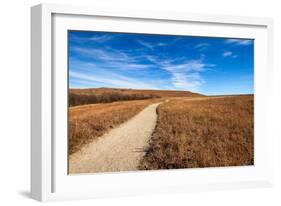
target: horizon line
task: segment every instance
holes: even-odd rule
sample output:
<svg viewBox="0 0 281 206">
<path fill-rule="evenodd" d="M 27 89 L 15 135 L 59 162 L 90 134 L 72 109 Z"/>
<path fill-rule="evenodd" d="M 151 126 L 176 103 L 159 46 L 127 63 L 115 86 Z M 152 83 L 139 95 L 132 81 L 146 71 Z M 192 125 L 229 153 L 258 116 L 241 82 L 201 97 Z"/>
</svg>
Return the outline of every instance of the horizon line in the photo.
<svg viewBox="0 0 281 206">
<path fill-rule="evenodd" d="M 126 88 L 110 87 L 93 87 L 77 88 L 72 88 L 70 87 L 68 88 L 69 90 L 74 89 L 116 89 L 123 90 L 121 89 L 128 90 L 136 90 L 157 91 L 168 91 L 185 92 L 189 92 L 203 95 L 208 96 L 223 96 L 227 95 L 231 96 L 238 95 L 254 95 L 254 91 L 253 93 L 230 93 L 214 94 L 207 94 L 199 92 L 186 90 L 182 90 L 166 89 L 150 89 L 144 88 L 146 89 L 137 88 L 139 89 L 130 88 Z"/>
</svg>

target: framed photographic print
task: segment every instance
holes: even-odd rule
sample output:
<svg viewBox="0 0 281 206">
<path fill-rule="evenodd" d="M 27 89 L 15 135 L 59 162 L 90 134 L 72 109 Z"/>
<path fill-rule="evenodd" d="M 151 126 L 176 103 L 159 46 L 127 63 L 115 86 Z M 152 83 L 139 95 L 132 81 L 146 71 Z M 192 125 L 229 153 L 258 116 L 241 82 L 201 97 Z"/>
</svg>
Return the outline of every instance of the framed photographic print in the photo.
<svg viewBox="0 0 281 206">
<path fill-rule="evenodd" d="M 267 111 L 270 106 L 270 93 L 272 74 L 272 20 L 267 18 L 202 15 L 179 13 L 164 13 L 107 9 L 47 4 L 34 6 L 31 11 L 32 15 L 32 112 L 31 191 L 33 199 L 43 201 L 104 197 L 139 194 L 164 193 L 259 187 L 272 186 L 272 135 L 267 127 L 269 118 Z"/>
</svg>

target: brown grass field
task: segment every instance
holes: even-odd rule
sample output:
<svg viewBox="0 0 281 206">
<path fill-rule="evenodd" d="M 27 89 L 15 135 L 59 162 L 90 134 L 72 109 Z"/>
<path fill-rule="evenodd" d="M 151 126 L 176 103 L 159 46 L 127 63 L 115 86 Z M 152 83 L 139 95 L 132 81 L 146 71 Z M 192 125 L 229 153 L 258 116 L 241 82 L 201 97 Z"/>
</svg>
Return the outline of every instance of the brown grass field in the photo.
<svg viewBox="0 0 281 206">
<path fill-rule="evenodd" d="M 69 106 L 74 106 L 90 104 L 109 103 L 119 101 L 139 100 L 150 99 L 160 98 L 175 97 L 194 97 L 203 96 L 203 95 L 186 91 L 159 90 L 142 90 L 128 89 L 106 88 L 93 88 L 89 89 L 69 89 L 69 100 L 68 102 Z"/>
<path fill-rule="evenodd" d="M 160 97 L 142 100 L 118 101 L 110 103 L 91 104 L 69 107 L 69 154 L 72 154 L 79 150 L 86 144 L 96 140 L 107 132 L 130 119 L 152 103 L 163 102 L 157 109 L 157 124 L 151 136 L 149 146 L 145 149 L 145 154 L 140 162 L 139 169 L 144 170 L 189 168 L 254 165 L 254 112 L 253 95 L 223 96 L 217 96 L 209 97 L 191 92 L 171 91 L 147 90 L 115 89 L 99 88 L 101 89 L 71 89 L 70 92 L 76 94 L 89 95 L 93 94 L 100 95 L 118 92 L 128 95 L 136 94 L 153 95 Z"/>
<path fill-rule="evenodd" d="M 109 130 L 123 123 L 131 118 L 151 103 L 163 101 L 164 97 L 170 97 L 174 96 L 178 97 L 182 96 L 187 97 L 203 96 L 202 95 L 190 92 L 181 91 L 149 90 L 118 89 L 110 88 L 99 88 L 95 89 L 70 89 L 70 94 L 83 95 L 100 95 L 118 93 L 125 95 L 134 95 L 132 94 L 157 96 L 161 98 L 152 98 L 144 100 L 117 101 L 112 103 L 90 104 L 78 106 L 69 106 L 69 154 L 71 154 L 78 150 L 84 145 L 106 133 Z"/>
<path fill-rule="evenodd" d="M 151 95 L 163 97 L 194 97 L 203 96 L 202 94 L 194 93 L 187 91 L 183 91 L 163 90 L 144 90 L 128 89 L 108 88 L 91 88 L 87 89 L 70 89 L 70 94 L 82 94 L 86 95 L 97 94 L 97 95 L 115 93 L 120 93 L 126 95 L 140 94 L 143 95 Z"/>
<path fill-rule="evenodd" d="M 117 102 L 102 104 L 95 104 L 79 106 L 71 107 L 69 109 L 69 154 L 70 154 L 78 150 L 84 145 L 97 138 L 101 136 L 109 130 L 126 121 L 131 118 L 143 109 L 150 104 L 154 102 L 160 101 L 160 99 L 153 99 L 149 100 L 122 101 Z"/>
<path fill-rule="evenodd" d="M 139 168 L 147 170 L 182 168 L 196 168 L 209 167 L 232 166 L 253 165 L 254 163 L 253 104 L 253 95 L 239 96 L 204 98 L 186 100 L 182 99 L 172 100 L 167 103 L 164 103 L 158 107 L 158 122 L 151 139 L 149 148 L 147 148 L 146 154 L 142 160 Z"/>
</svg>

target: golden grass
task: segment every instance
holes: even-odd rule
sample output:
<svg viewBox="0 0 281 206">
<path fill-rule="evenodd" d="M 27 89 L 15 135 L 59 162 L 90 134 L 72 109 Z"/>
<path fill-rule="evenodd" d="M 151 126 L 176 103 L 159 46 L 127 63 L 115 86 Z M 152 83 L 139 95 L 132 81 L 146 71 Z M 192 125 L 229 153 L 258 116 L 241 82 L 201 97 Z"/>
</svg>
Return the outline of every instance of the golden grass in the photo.
<svg viewBox="0 0 281 206">
<path fill-rule="evenodd" d="M 205 98 L 198 98 L 194 100 L 188 99 L 175 99 L 164 103 L 158 107 L 158 123 L 150 141 L 150 145 L 140 165 L 140 169 L 144 169 L 148 170 L 153 169 L 188 168 L 228 166 L 254 165 L 254 142 L 253 129 L 254 125 L 253 118 L 253 95 L 246 96 L 240 96 Z"/>
<path fill-rule="evenodd" d="M 103 104 L 95 104 L 79 106 L 71 107 L 69 109 L 69 154 L 70 154 L 80 149 L 84 145 L 97 138 L 101 136 L 109 130 L 126 121 L 135 115 L 143 109 L 150 104 L 160 100 L 137 100 L 135 101 L 125 101 Z"/>
<path fill-rule="evenodd" d="M 148 90 L 132 89 L 128 89 L 110 88 L 91 88 L 87 89 L 70 89 L 70 94 L 91 95 L 96 94 L 94 95 L 99 95 L 116 93 L 124 95 L 141 95 L 148 96 L 153 95 L 151 96 L 166 97 L 193 97 L 204 96 L 204 95 L 187 91 L 183 91 L 163 90 Z"/>
</svg>

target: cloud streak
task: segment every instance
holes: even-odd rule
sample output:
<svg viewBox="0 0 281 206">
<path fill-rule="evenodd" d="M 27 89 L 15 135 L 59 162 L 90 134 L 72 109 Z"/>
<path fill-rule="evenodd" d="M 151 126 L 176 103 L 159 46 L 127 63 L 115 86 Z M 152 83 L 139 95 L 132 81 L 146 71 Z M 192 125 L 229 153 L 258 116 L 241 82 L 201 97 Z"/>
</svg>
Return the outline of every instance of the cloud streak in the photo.
<svg viewBox="0 0 281 206">
<path fill-rule="evenodd" d="M 103 35 L 99 36 L 94 36 L 89 38 L 89 40 L 94 41 L 99 43 L 103 43 L 113 39 L 113 37 L 108 35 Z"/>
<path fill-rule="evenodd" d="M 208 47 L 210 47 L 210 44 L 206 43 L 198 43 L 200 44 L 196 44 L 195 47 L 198 51 L 203 51 L 207 50 Z"/>
<path fill-rule="evenodd" d="M 238 56 L 239 55 L 235 55 L 233 52 L 229 51 L 226 51 L 222 53 L 222 56 L 226 58 L 228 57 L 231 58 L 237 58 Z"/>
<path fill-rule="evenodd" d="M 156 68 L 163 70 L 169 74 L 171 83 L 173 87 L 173 89 L 184 90 L 198 91 L 201 85 L 206 81 L 200 75 L 209 68 L 215 67 L 214 65 L 205 63 L 202 58 L 200 59 L 195 59 L 187 60 L 183 58 L 160 57 L 157 55 L 137 54 L 133 54 L 129 52 L 117 51 L 111 48 L 106 48 L 100 49 L 90 48 L 72 47 L 73 51 L 77 52 L 81 55 L 84 55 L 89 58 L 95 59 L 95 64 L 89 64 L 89 62 L 80 63 L 80 68 L 89 68 L 90 65 L 92 71 L 110 69 L 115 69 L 115 71 L 126 70 L 126 71 L 135 70 L 141 71 Z M 150 83 L 148 85 L 133 78 L 128 78 L 124 76 L 108 74 L 105 73 L 99 76 L 87 74 L 86 76 L 81 73 L 71 71 L 70 76 L 85 81 L 93 81 L 108 84 L 114 87 L 145 88 L 159 88 L 159 87 Z M 114 79 L 108 79 L 109 75 Z M 105 74 L 107 78 L 102 78 Z"/>
<path fill-rule="evenodd" d="M 73 47 L 72 50 L 76 52 L 85 57 L 91 58 L 93 62 L 94 60 L 105 66 L 109 68 L 114 68 L 131 70 L 144 69 L 148 69 L 152 67 L 154 66 L 150 64 L 146 64 L 142 63 L 143 56 L 139 55 L 132 55 L 132 53 L 117 51 L 109 47 L 101 49 L 89 48 L 77 47 Z"/>
<path fill-rule="evenodd" d="M 228 39 L 224 41 L 226 42 L 224 43 L 230 44 L 236 46 L 245 46 L 253 44 L 253 40 L 241 39 Z"/>
<path fill-rule="evenodd" d="M 210 68 L 216 66 L 212 64 L 208 64 L 204 63 L 202 59 L 198 59 L 196 60 L 189 60 L 182 63 L 178 64 L 167 63 L 163 65 L 163 69 L 170 72 L 170 73 L 172 77 L 172 83 L 175 87 L 176 88 L 180 90 L 184 90 L 199 91 L 200 86 L 205 83 L 205 81 L 201 75 L 202 73 Z"/>
<path fill-rule="evenodd" d="M 156 45 L 140 40 L 137 40 L 137 41 L 140 45 L 145 47 L 151 50 L 153 50 Z"/>
<path fill-rule="evenodd" d="M 142 81 L 136 78 L 129 77 L 115 73 L 103 68 L 98 67 L 94 67 L 93 65 L 90 66 L 82 62 L 78 62 L 74 63 L 70 71 L 69 72 L 70 79 L 73 81 L 79 81 L 79 83 L 85 85 L 89 86 L 98 84 L 101 85 L 105 85 L 116 88 L 126 88 L 141 89 L 139 88 L 148 89 L 160 89 L 157 85 Z M 91 71 L 97 70 L 98 68 L 100 72 L 92 73 Z M 82 66 L 83 70 L 79 70 L 76 68 L 81 68 Z"/>
</svg>

